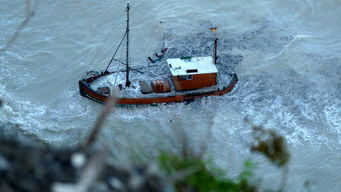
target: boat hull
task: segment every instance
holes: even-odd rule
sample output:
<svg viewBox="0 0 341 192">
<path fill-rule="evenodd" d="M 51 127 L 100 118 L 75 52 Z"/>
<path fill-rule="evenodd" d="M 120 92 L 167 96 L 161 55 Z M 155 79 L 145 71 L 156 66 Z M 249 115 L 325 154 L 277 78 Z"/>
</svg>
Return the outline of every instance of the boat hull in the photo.
<svg viewBox="0 0 341 192">
<path fill-rule="evenodd" d="M 144 105 L 162 103 L 166 103 L 185 102 L 192 101 L 196 99 L 208 96 L 220 96 L 232 91 L 232 90 L 237 82 L 238 82 L 238 78 L 236 74 L 232 74 L 232 79 L 230 83 L 222 89 L 218 89 L 215 91 L 205 92 L 193 94 L 182 94 L 180 93 L 173 96 L 162 97 L 142 98 L 144 97 L 138 98 L 118 98 L 117 100 L 117 104 L 128 105 Z M 89 83 L 83 80 L 79 81 L 79 86 L 80 94 L 85 97 L 99 103 L 103 104 L 111 97 L 103 95 L 97 92 L 90 87 Z"/>
</svg>

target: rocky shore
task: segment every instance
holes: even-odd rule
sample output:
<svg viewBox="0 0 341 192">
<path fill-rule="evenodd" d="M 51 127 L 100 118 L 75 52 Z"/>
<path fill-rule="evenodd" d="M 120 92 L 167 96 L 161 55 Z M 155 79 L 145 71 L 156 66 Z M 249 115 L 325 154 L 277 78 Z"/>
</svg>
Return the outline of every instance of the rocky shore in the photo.
<svg viewBox="0 0 341 192">
<path fill-rule="evenodd" d="M 156 164 L 152 163 L 141 165 L 129 165 L 116 162 L 109 154 L 108 149 L 104 147 L 98 148 L 93 147 L 87 148 L 78 147 L 63 149 L 58 149 L 50 148 L 26 139 L 18 140 L 19 136 L 8 130 L 14 130 L 17 125 L 3 124 L 0 127 L 1 132 L 0 139 L 0 192 L 7 192 L 23 191 L 30 192 L 41 191 L 64 192 L 72 191 L 75 192 L 96 191 L 100 192 L 115 191 L 146 191 L 150 192 L 173 191 L 170 184 L 166 178 L 159 170 Z"/>
</svg>

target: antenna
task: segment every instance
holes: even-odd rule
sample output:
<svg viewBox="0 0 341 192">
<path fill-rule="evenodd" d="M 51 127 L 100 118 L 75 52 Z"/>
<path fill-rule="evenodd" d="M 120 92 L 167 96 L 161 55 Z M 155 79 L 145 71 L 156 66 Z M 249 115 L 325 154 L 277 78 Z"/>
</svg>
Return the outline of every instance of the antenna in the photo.
<svg viewBox="0 0 341 192">
<path fill-rule="evenodd" d="M 216 38 L 216 35 L 217 27 L 213 27 L 209 29 L 214 33 L 214 40 L 215 38 L 214 42 L 213 55 L 213 61 L 215 65 L 217 62 L 218 57 L 217 56 L 217 48 L 218 38 Z"/>
</svg>

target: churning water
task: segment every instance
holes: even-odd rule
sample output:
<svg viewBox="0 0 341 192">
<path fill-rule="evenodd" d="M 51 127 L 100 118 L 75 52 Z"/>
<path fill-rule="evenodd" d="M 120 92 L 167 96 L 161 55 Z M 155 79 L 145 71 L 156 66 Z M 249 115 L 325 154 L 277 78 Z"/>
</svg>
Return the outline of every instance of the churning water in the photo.
<svg viewBox="0 0 341 192">
<path fill-rule="evenodd" d="M 194 149 L 198 149 L 202 140 L 208 144 L 207 156 L 212 159 L 231 176 L 236 176 L 244 160 L 251 158 L 258 164 L 257 175 L 264 179 L 263 184 L 264 188 L 277 188 L 282 173 L 258 155 L 250 154 L 248 147 L 250 142 L 251 128 L 242 120 L 246 117 L 250 118 L 253 122 L 275 130 L 286 138 L 291 152 L 288 187 L 288 191 L 341 191 L 341 0 L 272 1 L 240 0 L 225 1 L 221 0 L 189 0 L 185 1 L 173 0 L 136 0 L 132 2 L 132 63 L 146 65 L 146 58 L 161 48 L 165 44 L 178 50 L 181 56 L 207 54 L 213 35 L 208 31 L 209 27 L 218 26 L 220 62 L 225 63 L 238 73 L 240 81 L 234 91 L 224 96 L 204 98 L 187 105 L 181 103 L 154 107 L 132 108 L 118 108 L 110 117 L 103 131 L 102 140 L 111 145 L 114 152 L 123 157 L 126 151 L 138 150 L 150 155 L 158 149 L 177 150 L 178 144 L 173 129 L 182 129 L 187 133 Z M 77 82 L 87 69 L 104 69 L 121 37 L 124 29 L 125 17 L 124 13 L 125 1 L 105 0 L 100 1 L 82 0 L 67 1 L 41 0 L 37 8 L 37 12 L 30 22 L 21 32 L 15 43 L 5 52 L 0 54 L 0 98 L 6 102 L 0 110 L 0 122 L 19 124 L 18 132 L 38 140 L 57 145 L 66 145 L 75 144 L 88 133 L 102 106 L 79 96 Z M 0 49 L 4 46 L 24 17 L 25 13 L 25 2 L 17 0 L 0 0 Z"/>
</svg>

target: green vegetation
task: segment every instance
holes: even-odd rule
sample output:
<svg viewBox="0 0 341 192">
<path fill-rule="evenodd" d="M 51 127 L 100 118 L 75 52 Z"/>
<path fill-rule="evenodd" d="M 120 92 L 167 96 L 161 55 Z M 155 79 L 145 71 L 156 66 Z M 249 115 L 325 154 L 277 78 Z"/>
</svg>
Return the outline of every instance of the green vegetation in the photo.
<svg viewBox="0 0 341 192">
<path fill-rule="evenodd" d="M 253 172 L 256 167 L 249 159 L 244 162 L 243 170 L 237 179 L 231 179 L 227 177 L 222 170 L 214 166 L 212 162 L 206 161 L 200 155 L 196 155 L 187 147 L 183 147 L 181 155 L 173 154 L 175 153 L 162 152 L 159 157 L 160 168 L 171 178 L 175 190 L 183 192 L 187 191 L 204 192 L 210 191 L 219 192 L 246 192 L 261 191 L 257 182 L 257 178 L 255 178 Z M 250 148 L 251 151 L 259 153 L 268 159 L 273 164 L 283 171 L 282 180 L 278 189 L 273 191 L 283 191 L 286 185 L 288 172 L 287 165 L 289 161 L 290 157 L 284 138 L 271 130 L 268 130 L 260 126 L 252 125 L 254 144 Z"/>
<path fill-rule="evenodd" d="M 257 187 L 250 183 L 250 179 L 252 176 L 252 170 L 254 167 L 252 163 L 248 160 L 244 165 L 244 170 L 241 174 L 238 180 L 224 179 L 223 176 L 222 171 L 216 168 L 213 172 L 208 170 L 206 166 L 207 162 L 195 157 L 179 157 L 178 155 L 166 153 L 162 153 L 159 158 L 160 165 L 163 170 L 170 176 L 174 179 L 174 186 L 177 191 L 196 191 L 201 192 L 214 191 L 221 192 L 219 191 L 230 192 L 250 192 L 257 191 Z"/>
</svg>

